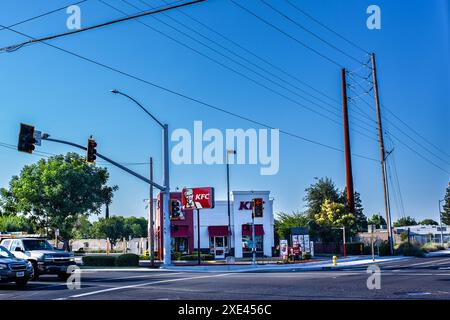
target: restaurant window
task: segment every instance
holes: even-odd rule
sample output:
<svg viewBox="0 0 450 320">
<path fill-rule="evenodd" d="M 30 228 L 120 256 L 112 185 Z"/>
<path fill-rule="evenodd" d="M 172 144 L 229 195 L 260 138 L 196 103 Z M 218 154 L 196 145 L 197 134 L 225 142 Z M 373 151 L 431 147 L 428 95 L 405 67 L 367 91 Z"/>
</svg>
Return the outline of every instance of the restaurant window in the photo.
<svg viewBox="0 0 450 320">
<path fill-rule="evenodd" d="M 252 236 L 242 236 L 242 244 L 243 252 L 252 252 L 253 244 L 252 240 Z M 263 236 L 261 235 L 257 236 L 255 236 L 256 248 L 257 253 L 258 251 L 262 252 L 263 250 Z"/>
<path fill-rule="evenodd" d="M 171 246 L 172 252 L 179 252 L 185 254 L 189 253 L 188 250 L 189 250 L 188 243 L 188 239 L 185 237 L 173 237 L 175 238 L 171 238 Z"/>
</svg>

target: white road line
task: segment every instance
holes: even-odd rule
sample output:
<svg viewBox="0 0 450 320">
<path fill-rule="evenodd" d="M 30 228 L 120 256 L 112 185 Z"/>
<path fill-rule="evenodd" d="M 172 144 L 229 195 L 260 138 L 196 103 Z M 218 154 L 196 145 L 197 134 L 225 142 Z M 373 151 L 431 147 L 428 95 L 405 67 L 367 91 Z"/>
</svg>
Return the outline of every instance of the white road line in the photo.
<svg viewBox="0 0 450 320">
<path fill-rule="evenodd" d="M 107 278 L 107 277 L 99 279 L 95 279 L 89 280 L 85 278 L 88 282 L 95 282 L 108 281 L 121 280 L 137 278 L 144 278 L 154 276 L 156 275 L 150 275 L 148 274 L 146 275 L 132 276 L 116 278 Z M 182 272 L 177 272 L 175 273 L 170 273 L 171 276 L 172 275 L 182 274 Z M 160 276 L 165 275 L 163 276 L 170 275 L 166 273 L 165 274 L 157 275 Z M 81 278 L 82 283 L 83 282 L 83 278 Z"/>
<path fill-rule="evenodd" d="M 66 300 L 72 298 L 78 298 L 93 295 L 102 293 L 115 291 L 120 290 L 136 288 L 155 284 L 174 282 L 190 280 L 206 278 L 219 277 L 228 275 L 231 273 L 227 273 L 225 274 L 211 275 L 195 277 L 184 278 L 170 279 L 156 281 L 140 284 L 134 285 L 130 285 L 106 289 L 94 291 L 76 295 L 70 296 L 65 298 L 61 298 L 55 299 L 53 300 Z"/>
<path fill-rule="evenodd" d="M 419 263 L 408 265 L 408 267 L 410 267 L 424 265 L 431 264 L 435 264 L 436 261 L 428 261 L 426 262 Z"/>
</svg>

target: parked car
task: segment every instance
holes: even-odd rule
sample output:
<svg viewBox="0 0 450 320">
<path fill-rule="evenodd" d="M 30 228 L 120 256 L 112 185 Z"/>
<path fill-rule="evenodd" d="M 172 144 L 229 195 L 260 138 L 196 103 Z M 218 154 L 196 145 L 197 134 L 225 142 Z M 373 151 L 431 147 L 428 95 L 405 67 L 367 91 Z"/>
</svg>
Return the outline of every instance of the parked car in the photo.
<svg viewBox="0 0 450 320">
<path fill-rule="evenodd" d="M 16 258 L 12 253 L 2 246 L 0 246 L 0 282 L 15 282 L 18 287 L 24 287 L 27 283 L 33 276 L 33 268 L 31 263 L 26 260 Z"/>
<path fill-rule="evenodd" d="M 30 262 L 33 268 L 33 280 L 37 280 L 41 274 L 55 274 L 62 280 L 67 280 L 70 275 L 67 271 L 68 267 L 72 265 L 76 265 L 74 257 L 72 253 L 62 251 L 53 247 L 47 240 L 40 238 L 14 238 L 10 239 L 4 239 L 0 244 L 11 252 L 17 258 L 26 260 Z"/>
</svg>

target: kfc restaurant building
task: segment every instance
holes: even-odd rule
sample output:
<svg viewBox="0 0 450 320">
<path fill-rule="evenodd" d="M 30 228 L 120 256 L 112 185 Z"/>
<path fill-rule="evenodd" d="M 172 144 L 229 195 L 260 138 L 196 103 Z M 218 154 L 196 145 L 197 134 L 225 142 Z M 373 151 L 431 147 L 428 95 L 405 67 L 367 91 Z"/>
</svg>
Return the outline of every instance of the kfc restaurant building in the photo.
<svg viewBox="0 0 450 320">
<path fill-rule="evenodd" d="M 273 199 L 269 198 L 270 191 L 233 191 L 230 196 L 230 208 L 231 232 L 228 231 L 228 208 L 226 200 L 215 200 L 213 209 L 200 209 L 200 244 L 201 252 L 213 254 L 216 259 L 224 259 L 228 254 L 233 255 L 237 258 L 250 257 L 252 248 L 252 199 L 257 198 L 262 198 L 264 203 L 264 210 L 263 217 L 255 219 L 255 239 L 257 256 L 272 256 L 274 244 L 274 228 Z M 171 236 L 172 252 L 179 252 L 185 254 L 189 254 L 197 250 L 197 210 L 181 210 L 181 192 L 172 192 L 171 197 Z M 163 221 L 161 193 L 158 197 L 155 224 L 156 251 L 163 247 L 162 229 Z"/>
</svg>

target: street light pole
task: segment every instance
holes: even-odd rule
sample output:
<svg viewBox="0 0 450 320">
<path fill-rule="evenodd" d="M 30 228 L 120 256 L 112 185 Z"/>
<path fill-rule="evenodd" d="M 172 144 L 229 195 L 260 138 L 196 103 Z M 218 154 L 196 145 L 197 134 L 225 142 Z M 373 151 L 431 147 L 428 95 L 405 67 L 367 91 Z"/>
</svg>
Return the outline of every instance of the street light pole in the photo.
<svg viewBox="0 0 450 320">
<path fill-rule="evenodd" d="M 170 214 L 169 210 L 170 202 L 170 195 L 169 172 L 169 142 L 168 125 L 161 122 L 156 118 L 143 106 L 136 100 L 128 95 L 123 93 L 116 89 L 110 91 L 115 94 L 119 94 L 126 97 L 131 100 L 136 104 L 148 115 L 162 128 L 163 132 L 163 140 L 162 144 L 163 148 L 163 189 L 162 193 L 163 197 L 163 201 L 162 205 L 163 209 L 163 265 L 167 266 L 171 264 L 171 254 L 170 221 Z"/>
<path fill-rule="evenodd" d="M 231 247 L 232 247 L 231 240 L 232 242 L 231 231 L 231 219 L 230 190 L 229 168 L 229 153 L 236 154 L 236 151 L 227 149 L 226 152 L 226 163 L 227 183 L 227 200 L 228 220 L 228 234 L 227 236 L 229 239 L 228 243 L 227 241 L 228 247 L 228 255 L 230 255 Z"/>
</svg>

